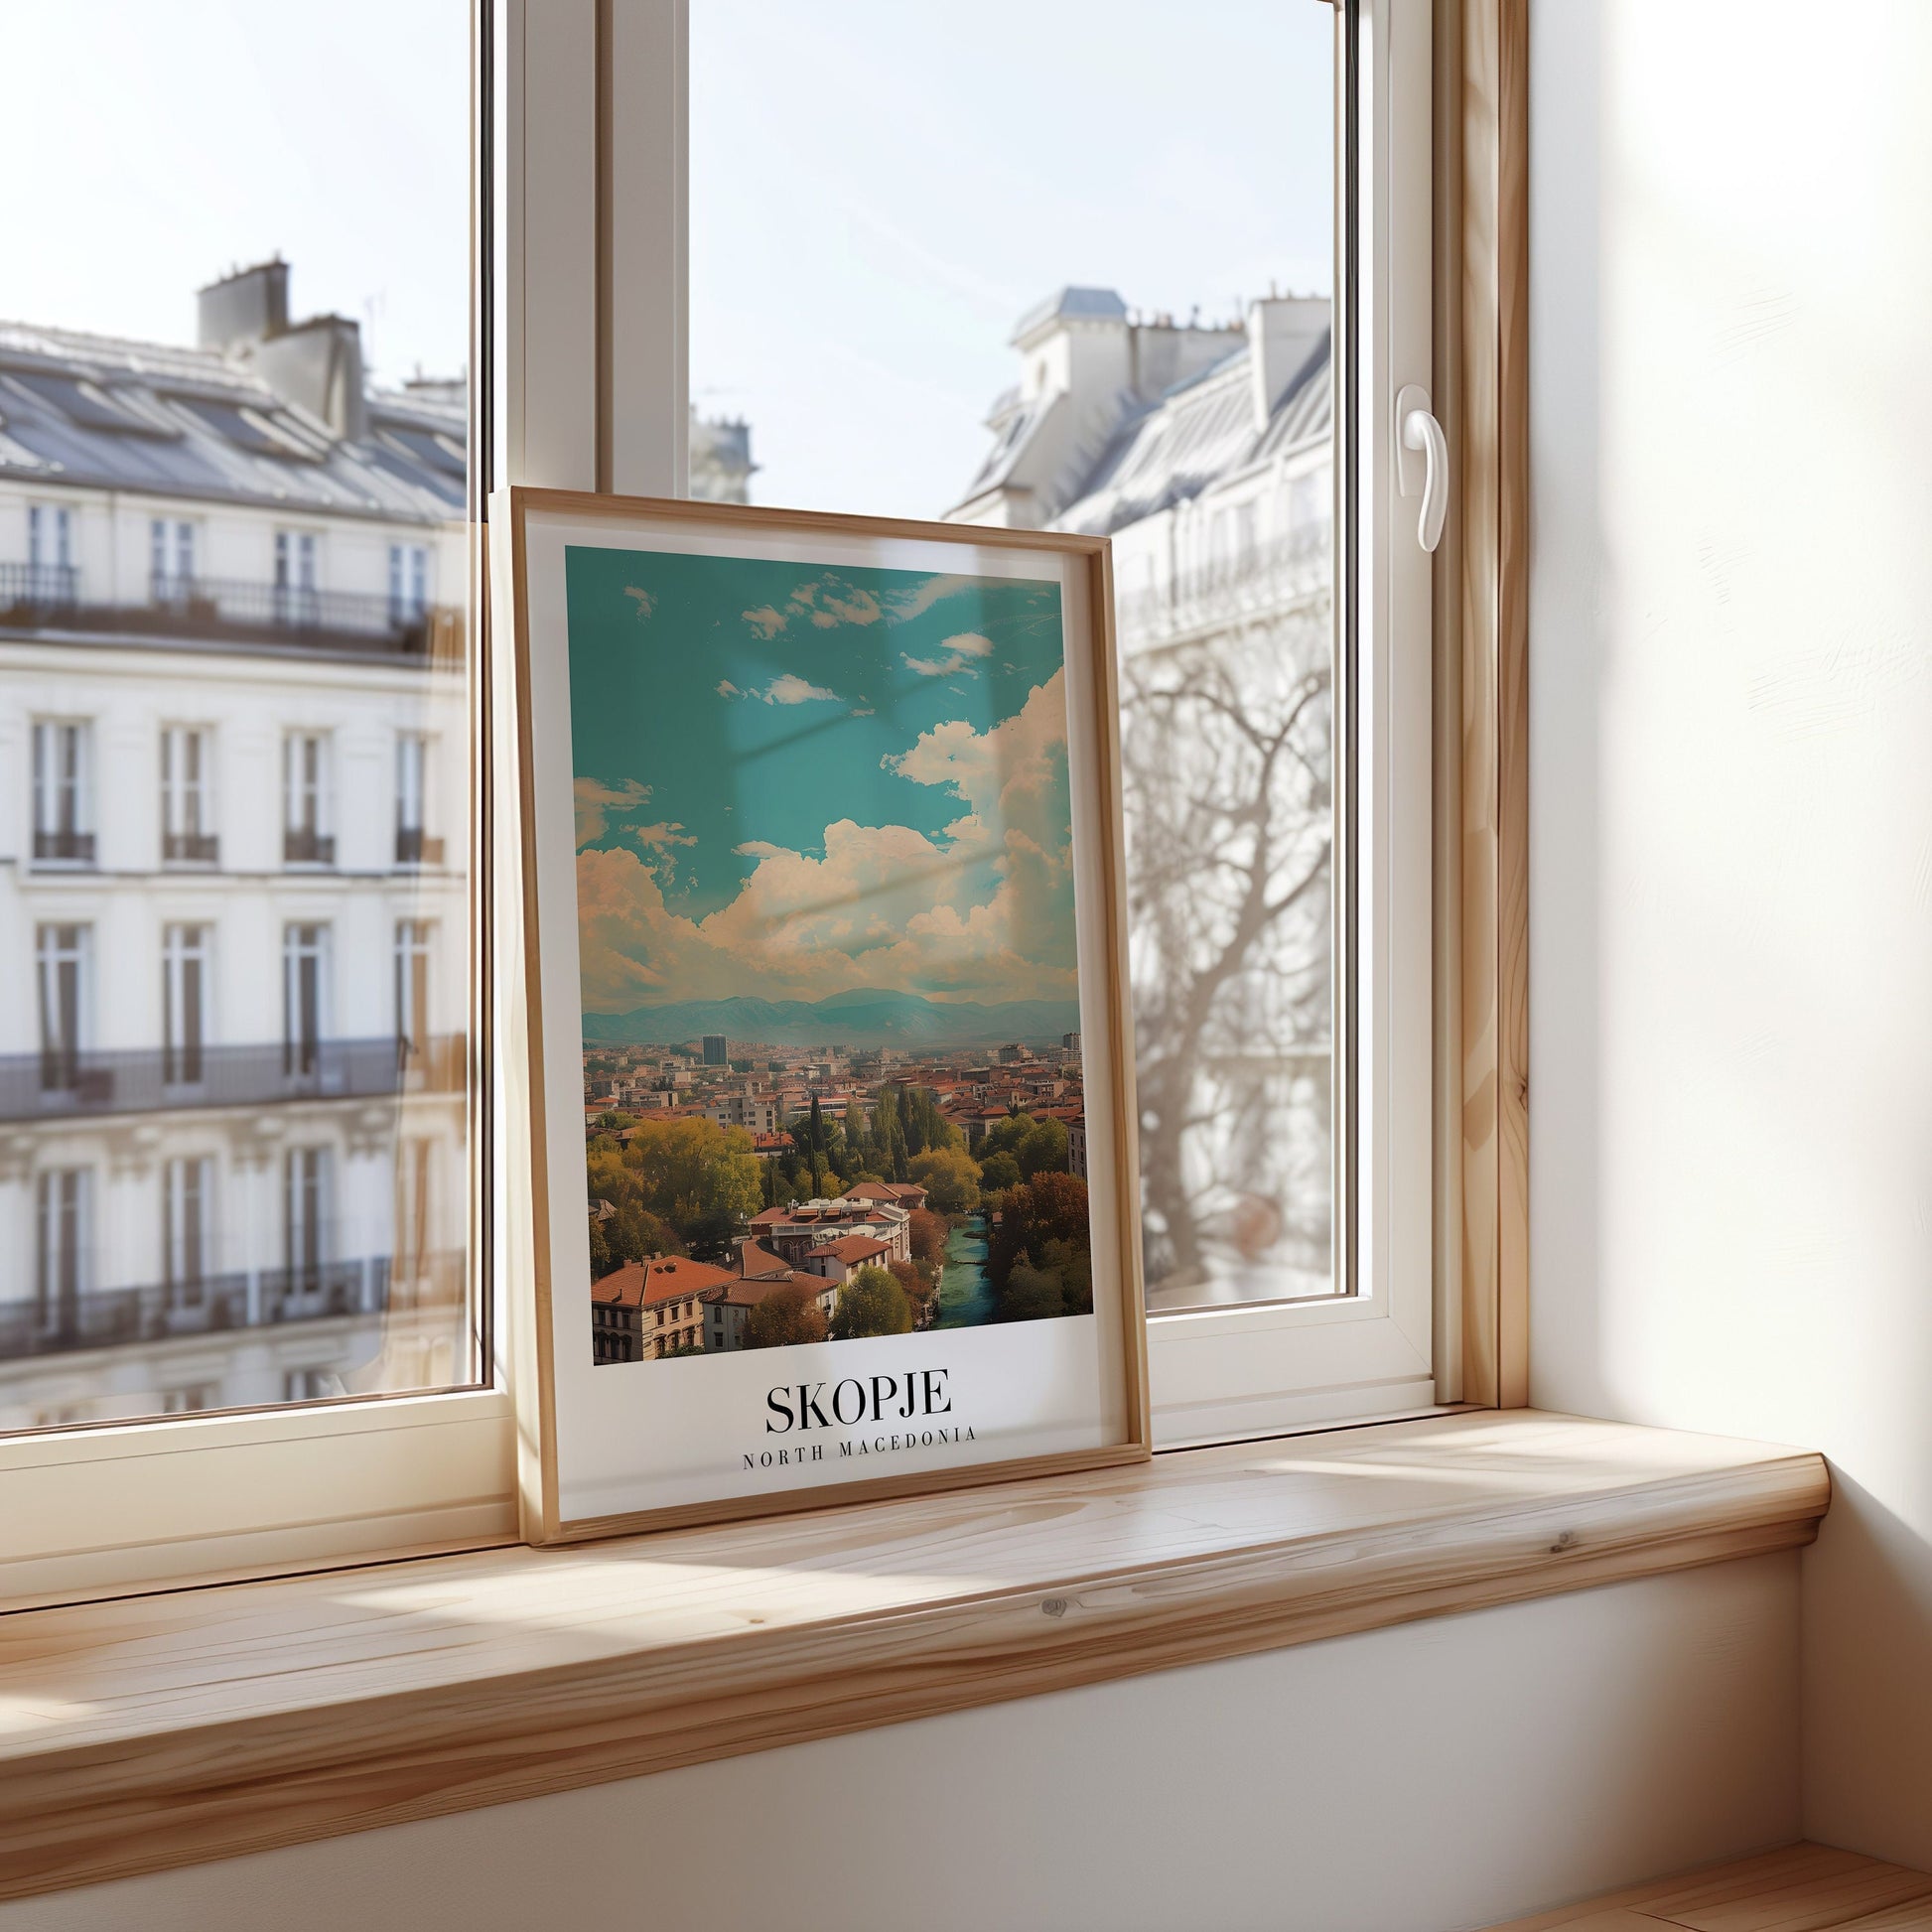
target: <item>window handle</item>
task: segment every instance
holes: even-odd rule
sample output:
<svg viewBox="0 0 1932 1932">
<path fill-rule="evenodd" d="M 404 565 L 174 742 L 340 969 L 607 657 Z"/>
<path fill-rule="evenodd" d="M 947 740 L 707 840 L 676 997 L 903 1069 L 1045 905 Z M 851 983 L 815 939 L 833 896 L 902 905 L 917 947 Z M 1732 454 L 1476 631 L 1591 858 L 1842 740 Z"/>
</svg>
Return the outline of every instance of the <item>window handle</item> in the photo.
<svg viewBox="0 0 1932 1932">
<path fill-rule="evenodd" d="M 1419 384 L 1404 385 L 1397 398 L 1396 417 L 1398 432 L 1398 486 L 1402 497 L 1422 496 L 1418 533 L 1419 544 L 1432 554 L 1440 544 L 1448 506 L 1449 467 L 1446 435 L 1431 409 L 1429 392 Z"/>
</svg>

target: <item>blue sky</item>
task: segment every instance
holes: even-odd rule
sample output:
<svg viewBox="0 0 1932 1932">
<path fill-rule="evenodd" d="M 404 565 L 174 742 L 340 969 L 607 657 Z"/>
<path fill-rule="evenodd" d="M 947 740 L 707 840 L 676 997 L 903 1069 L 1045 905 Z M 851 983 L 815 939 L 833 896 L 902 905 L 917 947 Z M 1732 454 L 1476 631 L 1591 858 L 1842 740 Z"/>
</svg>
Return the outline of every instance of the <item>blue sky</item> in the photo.
<svg viewBox="0 0 1932 1932">
<path fill-rule="evenodd" d="M 730 995 L 816 998 L 865 986 L 977 1001 L 1068 996 L 1074 991 L 1070 826 L 1059 594 L 1056 584 L 573 547 L 567 560 L 581 936 L 586 1005 L 592 1012 Z"/>
<path fill-rule="evenodd" d="M 759 501 L 911 515 L 941 513 L 985 450 L 984 410 L 1016 372 L 1007 339 L 1020 313 L 1063 282 L 1106 283 L 1135 307 L 1219 320 L 1269 284 L 1325 293 L 1331 272 L 1331 10 L 1312 1 L 979 0 L 971 10 L 880 0 L 691 0 L 690 379 L 701 409 L 751 417 Z M 1 314 L 17 319 L 175 343 L 194 340 L 194 290 L 229 266 L 280 250 L 292 263 L 295 307 L 357 317 L 382 379 L 455 371 L 467 355 L 469 0 L 338 0 L 326 13 L 260 0 L 71 0 L 8 9 L 6 51 L 14 72 L 85 78 L 85 84 L 17 87 L 8 132 L 19 155 L 59 156 L 58 189 L 13 197 Z"/>
<path fill-rule="evenodd" d="M 880 0 L 692 0 L 690 20 L 690 347 L 692 395 L 702 411 L 750 419 L 757 502 L 919 517 L 940 515 L 955 502 L 989 443 L 983 416 L 1020 368 L 1008 340 L 1020 315 L 1064 283 L 1109 285 L 1134 309 L 1221 323 L 1269 288 L 1325 295 L 1332 283 L 1332 116 L 1334 10 L 1311 0 L 978 0 L 969 8 Z"/>
</svg>

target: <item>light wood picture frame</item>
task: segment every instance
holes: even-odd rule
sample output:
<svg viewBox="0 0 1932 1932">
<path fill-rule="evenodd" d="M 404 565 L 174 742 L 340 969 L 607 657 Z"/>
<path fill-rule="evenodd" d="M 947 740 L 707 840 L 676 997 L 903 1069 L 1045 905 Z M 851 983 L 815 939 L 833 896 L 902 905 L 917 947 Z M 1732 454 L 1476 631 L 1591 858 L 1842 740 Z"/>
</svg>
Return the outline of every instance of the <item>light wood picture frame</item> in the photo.
<svg viewBox="0 0 1932 1932">
<path fill-rule="evenodd" d="M 1150 1449 L 1109 545 L 1106 538 L 515 487 L 492 504 L 495 633 L 508 653 L 514 729 L 498 736 L 496 793 L 516 820 L 504 851 L 518 877 L 517 1013 L 503 1035 L 523 1145 L 510 1192 L 524 1203 L 528 1280 L 504 1283 L 516 1350 L 522 1531 L 541 1545 L 1141 1460 Z"/>
</svg>

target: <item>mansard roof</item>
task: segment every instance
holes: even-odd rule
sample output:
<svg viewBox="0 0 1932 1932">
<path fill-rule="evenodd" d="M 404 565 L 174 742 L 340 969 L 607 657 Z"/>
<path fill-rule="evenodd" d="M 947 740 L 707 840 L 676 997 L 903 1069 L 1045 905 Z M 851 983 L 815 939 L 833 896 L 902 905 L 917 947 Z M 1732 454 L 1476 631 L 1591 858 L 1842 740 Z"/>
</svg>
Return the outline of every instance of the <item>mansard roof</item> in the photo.
<svg viewBox="0 0 1932 1932">
<path fill-rule="evenodd" d="M 1213 366 L 1127 415 L 1051 519 L 1056 527 L 1096 534 L 1109 533 L 1198 494 L 1218 480 L 1330 431 L 1330 338 L 1325 334 L 1273 405 L 1266 425 L 1257 432 L 1248 346 L 1237 347 Z"/>
<path fill-rule="evenodd" d="M 1016 326 L 1012 341 L 1021 343 L 1045 325 L 1056 320 L 1105 321 L 1125 321 L 1128 311 L 1123 298 L 1114 289 L 1068 284 L 1027 312 Z"/>
<path fill-rule="evenodd" d="M 466 415 L 446 384 L 425 385 L 424 392 L 369 389 L 365 395 L 366 433 L 350 441 L 277 391 L 241 361 L 214 350 L 148 343 L 16 323 L 0 323 L 0 479 L 36 487 L 75 484 L 209 501 L 253 504 L 293 515 L 340 515 L 428 524 L 443 523 L 465 511 Z"/>
</svg>

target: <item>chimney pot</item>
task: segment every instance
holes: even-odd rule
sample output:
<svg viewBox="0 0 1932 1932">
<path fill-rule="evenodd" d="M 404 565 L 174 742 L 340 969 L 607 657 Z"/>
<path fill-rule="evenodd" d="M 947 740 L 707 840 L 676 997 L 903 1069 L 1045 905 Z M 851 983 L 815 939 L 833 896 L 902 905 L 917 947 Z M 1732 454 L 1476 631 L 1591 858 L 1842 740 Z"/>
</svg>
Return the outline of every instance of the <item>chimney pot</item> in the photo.
<svg viewBox="0 0 1932 1932">
<path fill-rule="evenodd" d="M 265 341 L 287 329 L 288 268 L 279 256 L 250 267 L 235 269 L 198 292 L 198 346 L 225 352 Z"/>
</svg>

